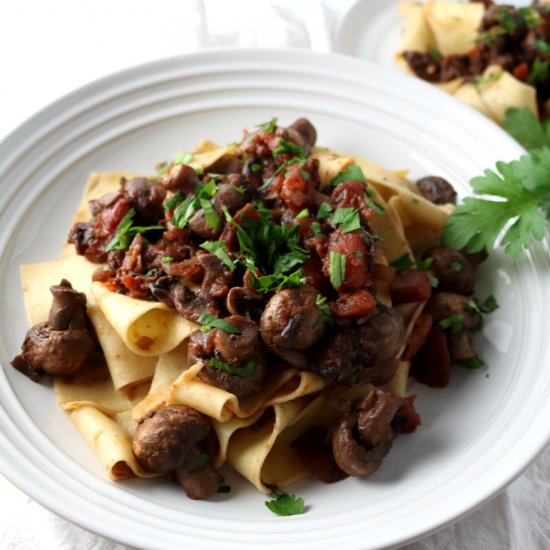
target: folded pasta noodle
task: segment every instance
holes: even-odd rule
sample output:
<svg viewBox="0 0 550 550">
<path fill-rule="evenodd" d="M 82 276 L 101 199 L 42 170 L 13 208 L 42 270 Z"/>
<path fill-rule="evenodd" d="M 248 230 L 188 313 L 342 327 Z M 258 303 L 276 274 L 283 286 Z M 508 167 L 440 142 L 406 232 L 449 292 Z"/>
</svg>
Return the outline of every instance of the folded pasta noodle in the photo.
<svg viewBox="0 0 550 550">
<path fill-rule="evenodd" d="M 196 326 L 176 313 L 173 309 L 162 303 L 139 300 L 124 295 L 111 292 L 101 282 L 94 282 L 91 286 L 91 292 L 103 314 L 113 328 L 124 343 L 134 354 L 144 356 L 157 356 L 168 352 L 174 349 L 189 336 Z"/>
<path fill-rule="evenodd" d="M 418 344 L 417 323 L 432 292 L 427 273 L 421 273 L 414 260 L 437 240 L 452 205 L 431 203 L 403 171 L 389 171 L 357 156 L 315 147 L 315 128 L 303 118 L 288 128 L 278 126 L 275 119 L 246 134 L 240 144 L 220 148 L 207 140 L 160 167 L 161 174 L 147 178 L 125 173 L 97 173 L 91 175 L 60 260 L 21 268 L 26 309 L 33 327 L 14 365 L 36 380 L 44 371 L 53 374 L 56 397 L 88 442 L 113 480 L 171 474 L 191 498 L 208 498 L 222 480 L 216 469 L 227 463 L 265 494 L 273 487 L 283 488 L 309 474 L 308 463 L 293 443 L 313 429 L 323 428 L 329 447 L 337 445 L 331 437 L 337 421 L 359 422 L 359 416 L 378 407 L 385 409 L 373 429 L 391 444 L 404 422 L 412 432 L 420 421 L 406 398 L 412 357 L 401 357 L 413 336 Z M 41 331 L 52 333 L 62 347 L 75 329 L 98 344 L 75 371 L 47 370 L 48 360 L 38 363 L 39 349 L 27 349 Z M 334 450 L 330 467 L 342 476 L 371 474 L 353 469 Z M 367 455 L 373 448 L 363 422 L 356 441 Z M 370 457 L 369 467 L 379 468 L 383 456 Z M 78 345 L 67 346 L 66 356 L 79 355 Z M 50 294 L 69 295 L 63 307 Z M 400 285 L 399 301 L 394 300 L 396 280 Z M 410 273 L 420 285 L 405 282 Z"/>
</svg>

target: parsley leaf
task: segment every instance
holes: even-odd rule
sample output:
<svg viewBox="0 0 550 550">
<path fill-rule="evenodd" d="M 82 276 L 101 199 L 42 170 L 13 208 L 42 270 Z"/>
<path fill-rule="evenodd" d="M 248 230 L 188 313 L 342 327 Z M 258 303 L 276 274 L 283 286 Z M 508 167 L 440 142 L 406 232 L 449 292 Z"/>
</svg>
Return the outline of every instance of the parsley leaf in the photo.
<svg viewBox="0 0 550 550">
<path fill-rule="evenodd" d="M 549 65 L 548 61 L 544 61 L 539 59 L 540 58 L 535 58 L 531 66 L 531 69 L 527 80 L 529 84 L 533 84 L 539 82 L 543 82 L 547 80 L 549 76 Z"/>
<path fill-rule="evenodd" d="M 322 314 L 315 322 L 314 327 L 318 326 L 320 324 L 324 323 L 328 323 L 334 326 L 334 319 L 329 305 L 325 296 L 318 294 L 316 297 L 315 304 Z"/>
<path fill-rule="evenodd" d="M 533 43 L 537 49 L 543 53 L 547 53 L 546 54 L 550 53 L 550 45 L 549 43 L 542 40 L 536 39 L 535 39 Z"/>
<path fill-rule="evenodd" d="M 257 128 L 262 128 L 265 132 L 269 133 L 273 133 L 277 127 L 278 117 L 274 116 L 276 117 L 272 117 L 269 121 L 256 125 Z"/>
<path fill-rule="evenodd" d="M 436 60 L 440 60 L 444 57 L 441 51 L 435 47 L 430 45 L 428 47 L 428 51 L 432 58 Z"/>
<path fill-rule="evenodd" d="M 350 181 L 365 182 L 365 177 L 361 169 L 357 164 L 352 164 L 347 166 L 335 177 L 331 180 L 330 185 L 332 186 L 336 186 L 341 183 L 346 181 Z"/>
<path fill-rule="evenodd" d="M 252 359 L 243 367 L 234 367 L 214 357 L 210 357 L 208 361 L 211 367 L 224 372 L 244 378 L 250 376 L 254 371 L 256 367 L 256 361 Z"/>
<path fill-rule="evenodd" d="M 166 229 L 162 225 L 148 226 L 133 226 L 133 219 L 136 213 L 135 209 L 131 208 L 123 217 L 117 226 L 117 234 L 105 245 L 104 249 L 105 251 L 118 250 L 126 250 L 130 245 L 137 233 L 143 234 L 151 231 L 162 230 Z"/>
<path fill-rule="evenodd" d="M 395 268 L 396 270 L 401 271 L 405 270 L 415 265 L 415 263 L 408 253 L 404 254 L 392 262 L 391 261 L 390 266 Z"/>
<path fill-rule="evenodd" d="M 320 206 L 317 213 L 317 219 L 324 219 L 328 217 L 332 211 L 332 206 L 327 202 L 323 202 Z"/>
<path fill-rule="evenodd" d="M 500 234 L 505 231 L 500 241 L 506 252 L 515 260 L 523 248 L 528 248 L 533 239 L 542 240 L 544 236 L 547 220 L 540 209 L 548 213 L 550 206 L 550 148 L 543 148 L 509 163 L 497 162 L 497 173 L 487 169 L 484 175 L 474 178 L 470 182 L 475 193 L 492 197 L 491 200 L 469 196 L 448 218 L 443 233 L 443 243 L 458 250 L 466 246 L 470 252 L 477 252 L 483 249 L 490 250 L 495 245 Z"/>
<path fill-rule="evenodd" d="M 458 334 L 463 331 L 464 325 L 464 319 L 463 314 L 453 314 L 443 319 L 438 323 L 441 328 L 446 329 L 450 329 L 451 334 Z"/>
<path fill-rule="evenodd" d="M 341 207 L 336 209 L 332 218 L 332 223 L 336 226 L 340 225 L 343 232 L 347 233 L 361 228 L 361 223 L 358 209 L 347 207 Z"/>
<path fill-rule="evenodd" d="M 329 265 L 330 281 L 333 287 L 337 289 L 341 287 L 345 279 L 346 267 L 346 255 L 335 251 L 330 251 L 329 260 Z"/>
<path fill-rule="evenodd" d="M 281 138 L 279 141 L 277 148 L 272 151 L 272 156 L 275 157 L 281 155 L 287 154 L 297 156 L 302 159 L 306 159 L 307 155 L 306 151 L 301 147 L 294 143 L 290 141 L 285 140 Z"/>
<path fill-rule="evenodd" d="M 287 516 L 301 514 L 305 512 L 304 502 L 302 498 L 298 498 L 294 495 L 281 491 L 278 492 L 273 489 L 271 496 L 273 500 L 264 502 L 267 508 L 275 514 L 281 516 Z"/>
<path fill-rule="evenodd" d="M 273 274 L 261 276 L 252 276 L 252 286 L 257 290 L 263 293 L 274 292 L 285 287 L 299 287 L 304 283 L 302 269 L 298 269 L 289 275 L 279 274 Z"/>
<path fill-rule="evenodd" d="M 241 330 L 236 326 L 224 320 L 214 316 L 204 313 L 198 318 L 198 323 L 203 325 L 200 330 L 203 332 L 207 332 L 213 328 L 218 328 L 223 330 L 231 334 L 241 334 Z"/>
<path fill-rule="evenodd" d="M 474 358 L 470 359 L 466 359 L 455 361 L 454 364 L 455 364 L 462 367 L 467 369 L 474 370 L 482 368 L 485 364 L 481 359 L 477 358 Z"/>
<path fill-rule="evenodd" d="M 174 165 L 178 165 L 189 164 L 193 159 L 193 154 L 192 154 L 188 152 L 181 152 L 177 154 L 176 154 L 172 161 L 173 166 Z"/>
<path fill-rule="evenodd" d="M 509 133 L 524 147 L 529 150 L 545 147 L 550 147 L 550 121 L 539 122 L 533 113 L 528 107 L 520 109 L 516 108 L 507 108 L 505 115 L 504 126 Z"/>
<path fill-rule="evenodd" d="M 200 245 L 200 247 L 211 252 L 220 260 L 232 271 L 234 271 L 236 267 L 236 263 L 229 255 L 227 251 L 227 244 L 223 241 L 206 241 Z"/>
</svg>

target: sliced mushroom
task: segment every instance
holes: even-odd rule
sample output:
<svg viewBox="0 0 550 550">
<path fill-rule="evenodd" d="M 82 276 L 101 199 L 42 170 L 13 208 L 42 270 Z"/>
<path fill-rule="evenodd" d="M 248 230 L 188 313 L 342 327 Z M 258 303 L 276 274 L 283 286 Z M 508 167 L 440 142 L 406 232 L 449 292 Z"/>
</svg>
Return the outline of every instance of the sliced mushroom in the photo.
<svg viewBox="0 0 550 550">
<path fill-rule="evenodd" d="M 404 402 L 403 398 L 378 389 L 372 389 L 360 402 L 352 413 L 345 416 L 339 421 L 332 435 L 332 446 L 335 459 L 339 467 L 346 473 L 353 476 L 361 476 L 373 474 L 380 466 L 391 447 L 396 434 L 392 422 L 399 408 Z"/>
</svg>

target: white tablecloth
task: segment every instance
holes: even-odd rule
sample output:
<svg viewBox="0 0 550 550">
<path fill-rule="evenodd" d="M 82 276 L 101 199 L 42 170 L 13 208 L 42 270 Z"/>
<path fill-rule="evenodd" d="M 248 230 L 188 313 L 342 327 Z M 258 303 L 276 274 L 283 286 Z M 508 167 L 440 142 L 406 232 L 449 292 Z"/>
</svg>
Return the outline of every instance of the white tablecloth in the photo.
<svg viewBox="0 0 550 550">
<path fill-rule="evenodd" d="M 177 0 L 157 0 L 153 2 L 121 0 L 76 1 L 72 0 L 37 0 L 24 2 L 0 2 L 0 58 L 2 73 L 0 84 L 0 139 L 37 110 L 80 85 L 128 66 L 164 57 L 216 46 L 277 47 L 281 46 L 330 51 L 339 22 L 354 0 Z M 546 550 L 550 548 L 550 448 L 547 448 L 524 474 L 493 500 L 457 523 L 407 547 L 411 550 L 470 549 L 499 550 Z M 0 548 L 17 550 L 36 549 L 122 550 L 126 547 L 85 531 L 44 509 L 0 476 Z"/>
</svg>

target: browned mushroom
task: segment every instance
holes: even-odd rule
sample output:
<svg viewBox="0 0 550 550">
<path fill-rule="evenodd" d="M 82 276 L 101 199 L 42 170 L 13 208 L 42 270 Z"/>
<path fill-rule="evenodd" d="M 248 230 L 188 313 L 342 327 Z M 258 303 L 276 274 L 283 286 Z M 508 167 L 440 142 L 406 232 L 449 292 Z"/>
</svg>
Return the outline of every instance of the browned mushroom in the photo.
<svg viewBox="0 0 550 550">
<path fill-rule="evenodd" d="M 298 288 L 289 288 L 278 291 L 270 299 L 261 317 L 260 325 L 262 340 L 271 350 L 280 355 L 281 350 L 303 351 L 311 347 L 322 337 L 324 330 L 324 323 L 319 321 L 323 318 L 323 313 L 316 304 L 316 300 L 319 294 L 313 287 L 305 286 Z"/>
<path fill-rule="evenodd" d="M 377 389 L 373 389 L 358 403 L 353 412 L 344 416 L 335 427 L 332 437 L 332 446 L 335 460 L 341 470 L 349 475 L 356 476 L 370 475 L 378 469 L 391 447 L 396 434 L 392 422 L 399 408 L 403 404 L 404 399 L 396 395 Z"/>
<path fill-rule="evenodd" d="M 223 480 L 219 473 L 210 465 L 210 457 L 201 452 L 201 447 L 211 432 L 211 422 L 203 415 L 194 409 L 181 405 L 170 405 L 153 411 L 139 420 L 133 439 L 133 451 L 139 463 L 145 470 L 156 473 L 173 473 L 190 499 L 205 499 L 217 491 Z"/>
<path fill-rule="evenodd" d="M 191 334 L 188 349 L 188 358 L 189 364 L 204 363 L 203 367 L 198 374 L 199 378 L 217 387 L 221 388 L 242 398 L 250 395 L 259 391 L 267 373 L 267 363 L 266 356 L 261 344 L 258 326 L 251 320 L 245 317 L 233 315 L 222 320 L 239 332 L 228 332 L 220 328 L 213 328 L 205 332 L 198 330 Z"/>
<path fill-rule="evenodd" d="M 39 381 L 44 372 L 54 375 L 61 375 L 70 374 L 81 368 L 96 347 L 96 343 L 92 334 L 85 314 L 86 298 L 84 294 L 74 290 L 69 281 L 63 279 L 59 285 L 55 285 L 50 288 L 53 298 L 48 321 L 34 326 L 28 331 L 22 347 L 22 353 L 13 359 L 12 364 L 15 368 L 35 381 Z"/>
<path fill-rule="evenodd" d="M 449 291 L 464 295 L 469 295 L 474 291 L 475 277 L 475 269 L 466 257 L 459 252 L 446 246 L 437 245 L 429 248 L 422 255 L 423 259 L 432 259 L 429 268 L 438 281 L 438 290 L 443 291 Z"/>
<path fill-rule="evenodd" d="M 451 184 L 443 178 L 436 176 L 427 176 L 417 181 L 417 185 L 419 190 L 426 199 L 435 204 L 456 203 L 456 192 Z"/>
</svg>

